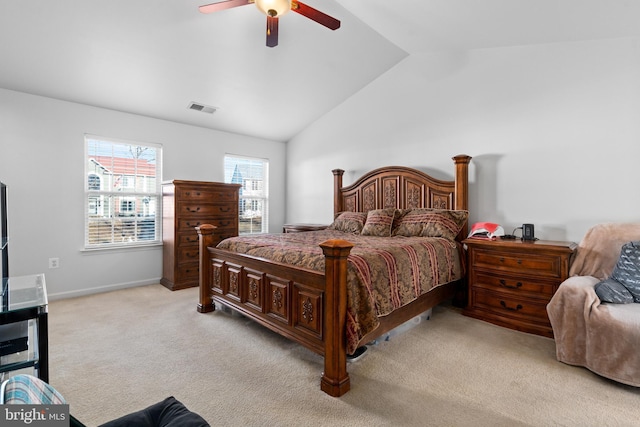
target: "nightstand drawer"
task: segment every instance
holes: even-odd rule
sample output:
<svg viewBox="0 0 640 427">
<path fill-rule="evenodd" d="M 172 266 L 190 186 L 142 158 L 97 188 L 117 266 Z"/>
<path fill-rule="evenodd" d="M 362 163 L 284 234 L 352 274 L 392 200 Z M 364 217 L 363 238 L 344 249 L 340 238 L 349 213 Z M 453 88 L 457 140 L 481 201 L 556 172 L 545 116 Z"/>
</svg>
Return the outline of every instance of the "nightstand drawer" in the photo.
<svg viewBox="0 0 640 427">
<path fill-rule="evenodd" d="M 513 272 L 524 274 L 534 274 L 539 277 L 544 276 L 555 278 L 559 278 L 561 274 L 561 259 L 559 256 L 531 253 L 508 252 L 485 250 L 487 251 L 473 251 L 470 262 L 473 267 L 477 269 L 483 269 Z"/>
<path fill-rule="evenodd" d="M 516 277 L 512 275 L 489 274 L 475 271 L 470 281 L 477 287 L 487 289 L 501 290 L 505 292 L 530 294 L 543 296 L 549 298 L 553 296 L 555 289 L 557 285 L 553 282 L 547 282 L 539 280 L 522 278 Z"/>
<path fill-rule="evenodd" d="M 472 298 L 474 305 L 477 309 L 483 309 L 494 313 L 498 316 L 503 316 L 521 318 L 543 323 L 548 323 L 546 308 L 547 301 L 528 298 L 515 298 L 510 295 L 490 292 L 479 288 L 474 288 Z"/>
</svg>

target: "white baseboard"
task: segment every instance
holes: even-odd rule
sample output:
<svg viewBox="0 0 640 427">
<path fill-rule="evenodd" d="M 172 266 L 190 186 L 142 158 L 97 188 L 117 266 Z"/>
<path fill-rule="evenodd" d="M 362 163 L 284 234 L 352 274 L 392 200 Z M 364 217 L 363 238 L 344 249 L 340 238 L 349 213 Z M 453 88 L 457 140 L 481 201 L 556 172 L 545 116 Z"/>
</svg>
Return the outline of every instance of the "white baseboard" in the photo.
<svg viewBox="0 0 640 427">
<path fill-rule="evenodd" d="M 83 289 L 65 292 L 49 293 L 48 298 L 49 301 L 72 298 L 77 297 L 113 291 L 128 288 L 151 285 L 160 283 L 160 277 L 157 278 L 139 281 L 116 284 L 92 288 Z"/>
</svg>

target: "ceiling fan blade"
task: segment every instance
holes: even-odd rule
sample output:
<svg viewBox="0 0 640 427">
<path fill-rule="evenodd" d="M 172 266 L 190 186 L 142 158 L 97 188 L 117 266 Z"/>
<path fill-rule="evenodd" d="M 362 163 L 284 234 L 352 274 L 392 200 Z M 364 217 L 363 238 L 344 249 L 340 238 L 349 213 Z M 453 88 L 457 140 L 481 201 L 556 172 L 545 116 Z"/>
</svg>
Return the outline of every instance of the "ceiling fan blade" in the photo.
<svg viewBox="0 0 640 427">
<path fill-rule="evenodd" d="M 266 45 L 269 47 L 274 47 L 278 45 L 278 27 L 279 21 L 278 17 L 267 16 L 267 32 Z"/>
<path fill-rule="evenodd" d="M 254 3 L 254 0 L 227 0 L 219 2 L 201 6 L 199 7 L 199 11 L 206 14 L 216 12 L 222 10 L 236 7 Z"/>
<path fill-rule="evenodd" d="M 340 21 L 301 2 L 294 0 L 291 3 L 291 10 L 300 14 L 332 30 L 340 29 Z"/>
</svg>

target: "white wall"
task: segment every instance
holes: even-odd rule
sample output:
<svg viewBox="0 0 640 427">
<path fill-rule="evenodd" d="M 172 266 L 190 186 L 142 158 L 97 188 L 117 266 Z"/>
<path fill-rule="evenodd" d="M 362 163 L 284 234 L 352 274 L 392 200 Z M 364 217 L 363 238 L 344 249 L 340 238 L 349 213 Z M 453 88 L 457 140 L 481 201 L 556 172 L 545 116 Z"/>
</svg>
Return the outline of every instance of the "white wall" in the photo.
<svg viewBox="0 0 640 427">
<path fill-rule="evenodd" d="M 332 168 L 345 168 L 345 184 L 349 184 L 369 169 L 394 164 L 415 167 L 451 180 L 453 172 L 452 156 L 463 153 L 473 156 L 471 170 L 470 221 L 498 221 L 508 232 L 524 223 L 534 223 L 538 238 L 579 241 L 590 226 L 599 222 L 640 221 L 640 199 L 637 187 L 637 164 L 640 157 L 640 39 L 615 39 L 603 41 L 542 45 L 410 56 L 290 141 L 287 148 L 287 222 L 330 222 L 332 217 Z"/>
<path fill-rule="evenodd" d="M 227 153 L 265 158 L 270 161 L 271 198 L 270 203 L 270 230 L 281 230 L 284 218 L 284 193 L 285 165 L 285 144 L 113 111 L 0 89 L 0 180 L 8 185 L 9 210 L 8 214 L 10 245 L 10 274 L 14 276 L 45 272 L 49 294 L 52 299 L 158 282 L 162 273 L 162 248 L 118 250 L 83 252 L 84 200 L 84 133 L 135 141 L 158 143 L 163 145 L 163 180 L 178 179 L 212 181 L 223 181 L 223 156 Z M 49 257 L 60 257 L 59 269 L 48 269 Z"/>
<path fill-rule="evenodd" d="M 330 222 L 332 217 L 332 168 L 344 168 L 346 185 L 372 168 L 394 164 L 416 167 L 444 179 L 453 177 L 452 155 L 464 153 L 474 157 L 471 168 L 471 221 L 485 220 L 502 223 L 508 231 L 524 222 L 535 223 L 538 238 L 579 241 L 588 227 L 602 221 L 640 221 L 636 172 L 640 149 L 640 39 L 617 39 L 611 40 L 410 56 L 286 144 L 221 132 L 14 92 L 0 89 L 0 179 L 9 185 L 10 268 L 12 275 L 46 272 L 50 295 L 55 298 L 157 282 L 161 275 L 161 248 L 82 253 L 84 200 L 83 137 L 85 133 L 164 145 L 164 179 L 222 180 L 222 158 L 225 153 L 257 156 L 270 159 L 271 201 L 270 230 L 279 231 L 283 222 Z M 49 257 L 60 257 L 60 269 L 47 269 Z M 285 214 L 285 166 L 287 208 Z"/>
</svg>

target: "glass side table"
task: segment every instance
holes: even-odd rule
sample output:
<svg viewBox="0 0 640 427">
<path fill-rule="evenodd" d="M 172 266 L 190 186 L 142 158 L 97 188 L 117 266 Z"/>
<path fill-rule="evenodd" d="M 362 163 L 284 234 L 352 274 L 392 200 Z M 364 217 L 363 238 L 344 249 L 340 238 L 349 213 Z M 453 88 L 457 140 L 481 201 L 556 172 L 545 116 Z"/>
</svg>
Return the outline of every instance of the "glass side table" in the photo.
<svg viewBox="0 0 640 427">
<path fill-rule="evenodd" d="M 10 372 L 33 368 L 37 373 L 37 377 L 48 383 L 49 378 L 48 355 L 48 301 L 44 273 L 35 275 L 11 277 L 3 280 L 2 288 L 0 318 L 0 377 Z"/>
</svg>

